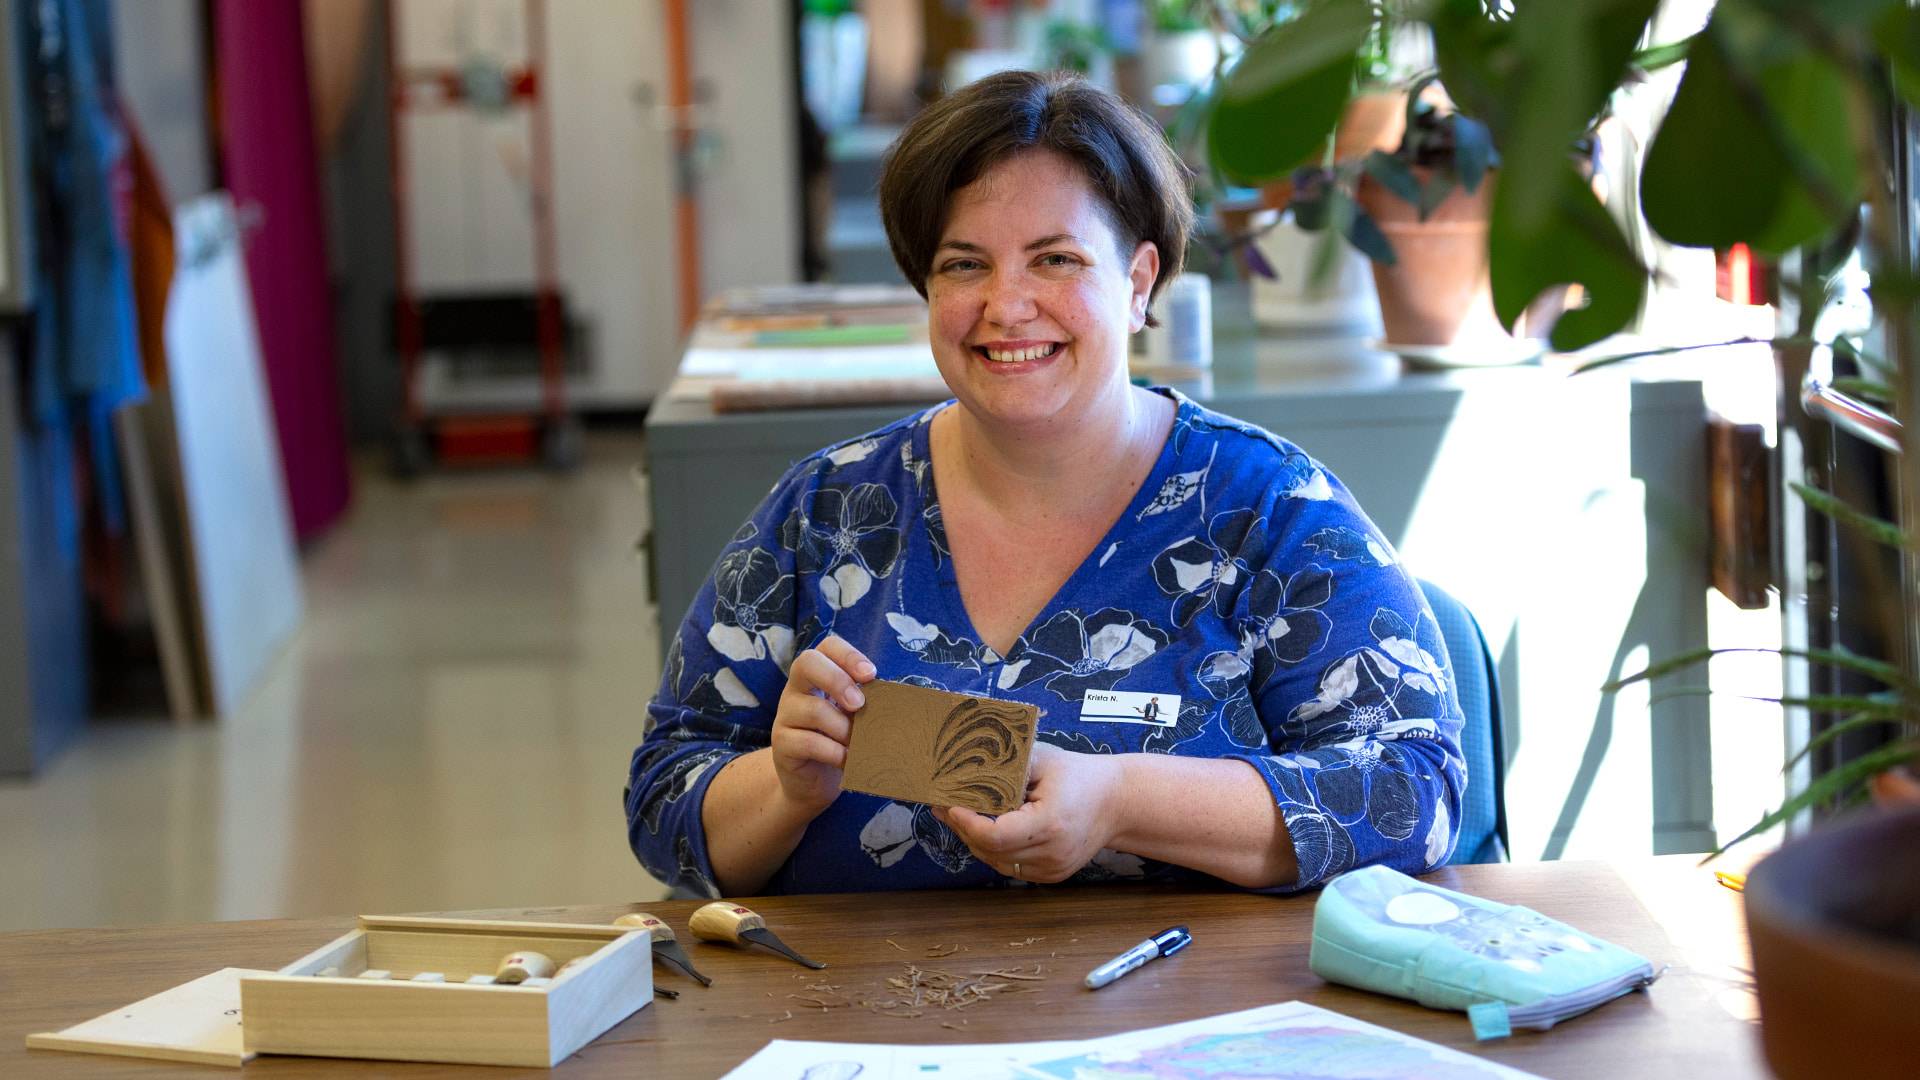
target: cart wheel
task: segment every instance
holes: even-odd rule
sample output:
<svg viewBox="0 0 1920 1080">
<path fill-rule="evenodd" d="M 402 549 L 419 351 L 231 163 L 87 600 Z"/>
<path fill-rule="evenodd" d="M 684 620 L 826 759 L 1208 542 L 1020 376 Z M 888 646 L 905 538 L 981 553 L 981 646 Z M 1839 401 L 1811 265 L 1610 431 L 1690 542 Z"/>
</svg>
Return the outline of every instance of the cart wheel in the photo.
<svg viewBox="0 0 1920 1080">
<path fill-rule="evenodd" d="M 579 463 L 582 452 L 582 427 L 577 417 L 569 416 L 557 421 L 548 423 L 543 430 L 543 457 L 547 466 L 554 469 L 570 469 Z"/>
<path fill-rule="evenodd" d="M 430 463 L 427 435 L 423 427 L 402 427 L 395 434 L 392 453 L 392 466 L 394 474 L 401 479 L 413 479 L 425 472 Z"/>
</svg>

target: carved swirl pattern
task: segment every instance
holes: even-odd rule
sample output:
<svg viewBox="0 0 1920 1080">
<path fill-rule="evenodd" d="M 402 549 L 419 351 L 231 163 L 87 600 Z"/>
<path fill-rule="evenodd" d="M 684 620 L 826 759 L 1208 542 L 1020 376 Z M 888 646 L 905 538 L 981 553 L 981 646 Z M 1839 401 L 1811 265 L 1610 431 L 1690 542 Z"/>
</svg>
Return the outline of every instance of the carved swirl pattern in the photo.
<svg viewBox="0 0 1920 1080">
<path fill-rule="evenodd" d="M 1003 703 L 975 699 L 958 703 L 942 722 L 934 743 L 933 770 L 937 792 L 948 803 L 992 813 L 1006 813 L 1018 808 L 1023 800 L 1022 778 L 1008 775 L 1008 767 L 1015 763 L 1034 735 L 1032 711 Z"/>
</svg>

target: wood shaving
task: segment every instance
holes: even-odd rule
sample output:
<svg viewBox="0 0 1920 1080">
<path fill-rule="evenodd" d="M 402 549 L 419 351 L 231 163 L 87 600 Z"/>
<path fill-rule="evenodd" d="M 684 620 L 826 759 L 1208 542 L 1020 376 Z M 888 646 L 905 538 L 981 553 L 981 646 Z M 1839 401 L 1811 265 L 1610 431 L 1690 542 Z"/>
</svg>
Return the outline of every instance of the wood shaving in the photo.
<svg viewBox="0 0 1920 1080">
<path fill-rule="evenodd" d="M 854 1003 L 878 1015 L 913 1018 L 923 1015 L 931 1008 L 951 1011 L 966 1009 L 1006 994 L 1038 992 L 1036 988 L 1018 983 L 1045 979 L 1044 965 L 1035 964 L 1032 971 L 1020 970 L 976 972 L 964 974 L 906 964 L 902 975 L 885 978 L 886 993 Z"/>
<path fill-rule="evenodd" d="M 907 950 L 889 937 L 888 939 L 884 939 L 885 943 L 902 952 L 906 952 Z"/>
<path fill-rule="evenodd" d="M 775 1024 L 793 1019 L 793 1013 L 788 1009 L 782 1017 L 775 1018 L 769 1021 L 770 1024 Z"/>
<path fill-rule="evenodd" d="M 1030 936 L 1023 941 L 1009 942 L 1008 945 L 1013 948 L 1020 948 L 1030 946 L 1038 942 L 1046 939 L 1043 937 L 1032 937 Z"/>
<path fill-rule="evenodd" d="M 961 951 L 966 950 L 966 946 L 957 944 L 937 945 L 927 949 L 927 957 L 935 959 L 941 959 L 952 956 Z"/>
<path fill-rule="evenodd" d="M 969 973 L 976 976 L 987 976 L 1005 979 L 1032 981 L 1037 981 L 1045 978 L 1043 965 L 1036 963 L 1032 972 L 1011 969 L 988 971 L 977 971 Z"/>
</svg>

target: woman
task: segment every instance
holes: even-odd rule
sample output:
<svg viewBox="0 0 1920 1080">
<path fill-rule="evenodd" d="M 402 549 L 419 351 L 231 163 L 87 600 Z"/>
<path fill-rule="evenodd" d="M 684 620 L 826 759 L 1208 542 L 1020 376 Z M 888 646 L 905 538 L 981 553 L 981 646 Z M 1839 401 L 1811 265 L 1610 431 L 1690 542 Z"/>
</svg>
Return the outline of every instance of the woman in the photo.
<svg viewBox="0 0 1920 1080">
<path fill-rule="evenodd" d="M 924 110 L 889 152 L 879 190 L 895 260 L 928 301 L 931 349 L 954 400 L 811 456 L 791 468 L 725 550 L 674 639 L 625 797 L 631 845 L 646 868 L 669 882 L 723 895 L 1206 875 L 1254 889 L 1305 889 L 1355 865 L 1377 861 L 1419 873 L 1450 855 L 1466 775 L 1457 743 L 1461 716 L 1441 636 L 1417 586 L 1341 484 L 1293 445 L 1169 392 L 1130 385 L 1128 335 L 1151 323 L 1150 302 L 1179 268 L 1192 218 L 1182 168 L 1149 120 L 1078 78 L 1020 72 L 990 76 Z M 862 684 L 878 676 L 1037 705 L 1042 714 L 1025 806 L 997 818 L 842 791 L 841 769 Z M 1159 699 L 1153 722 L 1102 703 L 1115 691 Z"/>
</svg>

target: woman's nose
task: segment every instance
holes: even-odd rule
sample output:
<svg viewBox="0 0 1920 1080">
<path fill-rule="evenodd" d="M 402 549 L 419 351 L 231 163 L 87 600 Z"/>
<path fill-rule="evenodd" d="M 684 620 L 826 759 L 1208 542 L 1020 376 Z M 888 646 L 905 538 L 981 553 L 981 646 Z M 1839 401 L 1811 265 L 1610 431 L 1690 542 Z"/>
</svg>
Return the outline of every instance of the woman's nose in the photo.
<svg viewBox="0 0 1920 1080">
<path fill-rule="evenodd" d="M 1006 327 L 1021 325 L 1038 316 L 1030 280 L 1025 275 L 1017 273 L 995 273 L 989 281 L 984 316 L 994 324 Z"/>
</svg>

